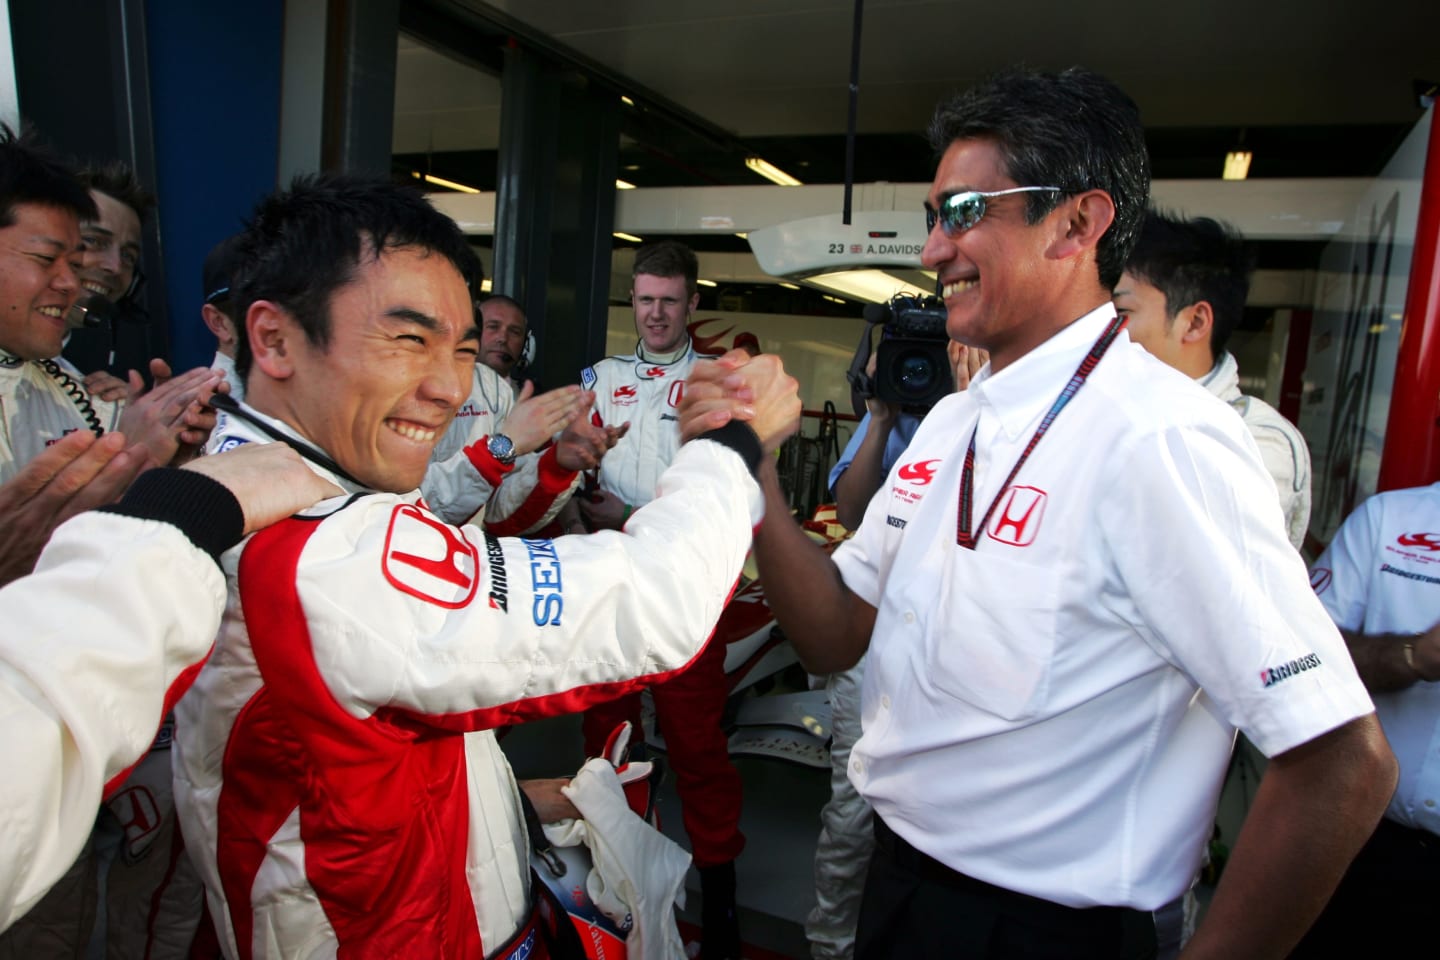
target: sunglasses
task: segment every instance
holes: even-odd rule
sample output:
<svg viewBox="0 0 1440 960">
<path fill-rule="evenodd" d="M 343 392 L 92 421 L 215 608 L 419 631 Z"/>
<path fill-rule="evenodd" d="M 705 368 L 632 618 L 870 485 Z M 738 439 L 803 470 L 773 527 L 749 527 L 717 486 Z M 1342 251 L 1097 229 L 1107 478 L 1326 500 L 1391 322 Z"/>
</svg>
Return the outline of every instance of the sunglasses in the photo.
<svg viewBox="0 0 1440 960">
<path fill-rule="evenodd" d="M 925 202 L 927 234 L 933 231 L 937 223 L 941 223 L 947 236 L 956 236 L 974 227 L 985 215 L 988 206 L 987 201 L 991 198 L 1026 192 L 1064 192 L 1062 188 L 1046 186 L 1025 186 L 995 191 L 967 191 L 954 194 L 943 200 L 938 211 Z"/>
</svg>

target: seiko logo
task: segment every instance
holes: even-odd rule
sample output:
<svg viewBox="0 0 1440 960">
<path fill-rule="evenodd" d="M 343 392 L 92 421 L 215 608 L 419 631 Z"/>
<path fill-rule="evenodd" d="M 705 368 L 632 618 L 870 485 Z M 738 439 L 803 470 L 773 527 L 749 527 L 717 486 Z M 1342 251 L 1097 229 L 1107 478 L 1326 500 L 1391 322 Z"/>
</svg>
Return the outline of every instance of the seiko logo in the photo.
<svg viewBox="0 0 1440 960">
<path fill-rule="evenodd" d="M 240 446 L 249 442 L 248 440 L 242 437 L 237 437 L 231 436 L 223 439 L 217 446 L 215 450 L 216 453 L 221 453 L 238 448 Z"/>
<path fill-rule="evenodd" d="M 1407 533 L 1398 537 L 1396 542 L 1401 546 L 1424 550 L 1432 552 L 1440 551 L 1440 534 L 1432 533 Z"/>
<path fill-rule="evenodd" d="M 1015 546 L 1024 547 L 1033 543 L 1039 530 L 1047 497 L 1046 492 L 1037 488 L 1017 485 L 1010 488 L 1002 495 L 1003 499 L 987 531 L 988 536 L 999 542 Z"/>
<path fill-rule="evenodd" d="M 914 485 L 927 485 L 932 481 L 937 470 L 937 466 L 941 461 L 936 459 L 904 464 L 900 466 L 897 472 L 898 478 Z"/>
<path fill-rule="evenodd" d="M 1267 688 L 1299 674 L 1320 666 L 1321 662 L 1317 654 L 1312 653 L 1272 668 L 1261 669 L 1260 674 L 1262 687 Z"/>
<path fill-rule="evenodd" d="M 491 590 L 488 595 L 490 607 L 508 613 L 508 584 L 506 574 L 504 552 L 497 538 L 487 534 L 485 538 L 487 561 L 489 569 Z"/>
<path fill-rule="evenodd" d="M 563 607 L 563 588 L 561 564 L 558 558 L 553 541 L 522 539 L 530 560 L 530 572 L 534 596 L 532 602 L 532 619 L 537 626 L 559 625 Z"/>
</svg>

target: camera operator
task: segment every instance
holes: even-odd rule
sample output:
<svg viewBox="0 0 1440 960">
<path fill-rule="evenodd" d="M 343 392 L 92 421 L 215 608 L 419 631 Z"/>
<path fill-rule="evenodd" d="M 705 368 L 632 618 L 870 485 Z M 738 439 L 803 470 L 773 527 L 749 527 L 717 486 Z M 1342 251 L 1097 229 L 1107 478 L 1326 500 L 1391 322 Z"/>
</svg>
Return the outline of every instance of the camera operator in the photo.
<svg viewBox="0 0 1440 960">
<path fill-rule="evenodd" d="M 805 930 L 816 960 L 846 960 L 853 956 L 855 931 L 865 872 L 873 846 L 870 807 L 850 783 L 847 772 L 851 748 L 860 735 L 860 692 L 864 667 L 863 658 L 856 666 L 824 677 L 832 712 L 831 767 L 831 795 L 821 812 L 821 827 L 814 864 L 817 903 L 806 919 Z M 929 408 L 905 405 L 873 395 L 864 397 L 866 412 L 828 478 L 840 522 L 851 530 L 857 528 L 869 502 L 903 452 Z M 950 340 L 940 327 L 956 392 L 966 389 L 972 376 L 989 360 L 986 351 Z M 873 389 L 878 353 L 871 355 L 863 370 Z M 869 329 L 861 352 L 869 346 Z"/>
</svg>

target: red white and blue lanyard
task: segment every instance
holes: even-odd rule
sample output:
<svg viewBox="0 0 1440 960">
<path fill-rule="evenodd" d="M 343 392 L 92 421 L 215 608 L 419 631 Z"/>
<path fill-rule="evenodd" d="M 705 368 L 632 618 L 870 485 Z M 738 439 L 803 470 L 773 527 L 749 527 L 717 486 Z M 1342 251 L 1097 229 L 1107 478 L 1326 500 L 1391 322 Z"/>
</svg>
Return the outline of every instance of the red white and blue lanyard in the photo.
<svg viewBox="0 0 1440 960">
<path fill-rule="evenodd" d="M 975 449 L 975 438 L 979 426 L 972 434 L 964 461 L 960 489 L 956 539 L 959 546 L 973 550 L 977 543 L 978 531 L 986 528 L 999 502 L 1011 485 L 1022 467 L 1060 413 L 1077 394 L 1126 323 L 1125 318 L 1117 315 L 1097 339 L 1039 424 L 985 513 L 977 529 L 972 525 Z"/>
</svg>

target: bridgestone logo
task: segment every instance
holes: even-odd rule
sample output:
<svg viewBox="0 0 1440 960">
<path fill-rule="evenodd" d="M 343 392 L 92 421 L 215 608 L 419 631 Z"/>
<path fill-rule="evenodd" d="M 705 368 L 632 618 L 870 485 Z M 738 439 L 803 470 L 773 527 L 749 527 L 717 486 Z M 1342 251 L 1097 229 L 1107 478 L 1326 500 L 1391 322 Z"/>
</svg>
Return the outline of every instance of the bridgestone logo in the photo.
<svg viewBox="0 0 1440 960">
<path fill-rule="evenodd" d="M 1440 584 L 1440 578 L 1425 575 L 1403 570 L 1393 567 L 1388 564 L 1382 564 L 1381 572 L 1398 576 L 1408 579 L 1433 584 Z"/>
<path fill-rule="evenodd" d="M 491 588 L 489 599 L 491 607 L 508 613 L 508 586 L 503 549 L 497 539 L 487 533 L 485 540 L 487 557 L 490 573 Z"/>
<path fill-rule="evenodd" d="M 1320 666 L 1321 662 L 1317 654 L 1311 653 L 1305 656 L 1278 666 L 1261 670 L 1260 676 L 1263 688 L 1269 688 L 1284 680 Z"/>
</svg>

